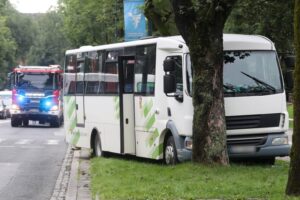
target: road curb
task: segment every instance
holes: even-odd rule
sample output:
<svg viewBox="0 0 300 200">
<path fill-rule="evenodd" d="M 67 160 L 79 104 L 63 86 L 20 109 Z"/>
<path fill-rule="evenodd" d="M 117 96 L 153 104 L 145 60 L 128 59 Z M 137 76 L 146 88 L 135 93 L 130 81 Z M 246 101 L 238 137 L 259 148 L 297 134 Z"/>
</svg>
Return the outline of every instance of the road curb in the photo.
<svg viewBox="0 0 300 200">
<path fill-rule="evenodd" d="M 55 187 L 52 196 L 50 200 L 91 200 L 90 185 L 90 176 L 89 172 L 90 162 L 90 153 L 88 149 L 73 149 L 69 146 L 66 153 L 61 170 L 57 179 Z"/>
<path fill-rule="evenodd" d="M 70 175 L 69 182 L 66 194 L 66 200 L 76 200 L 77 198 L 77 189 L 78 181 L 77 179 L 78 175 L 79 161 L 78 159 L 79 155 L 79 151 L 74 150 L 73 158 L 70 171 Z"/>
<path fill-rule="evenodd" d="M 71 165 L 73 160 L 73 151 L 70 146 L 69 146 L 66 153 L 61 169 L 55 185 L 53 193 L 51 198 L 49 199 L 52 200 L 64 200 L 68 189 L 70 174 Z"/>
</svg>

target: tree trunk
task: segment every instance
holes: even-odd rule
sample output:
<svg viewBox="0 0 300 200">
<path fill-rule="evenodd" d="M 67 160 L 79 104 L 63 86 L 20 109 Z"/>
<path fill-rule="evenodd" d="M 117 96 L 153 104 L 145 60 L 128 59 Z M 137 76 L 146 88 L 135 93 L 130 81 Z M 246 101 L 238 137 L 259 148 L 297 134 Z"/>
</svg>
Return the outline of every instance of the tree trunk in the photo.
<svg viewBox="0 0 300 200">
<path fill-rule="evenodd" d="M 300 66 L 300 0 L 295 0 L 294 15 L 294 39 L 296 54 L 296 62 L 294 74 L 294 86 L 293 90 L 294 92 L 293 96 L 294 108 L 294 127 L 292 140 L 293 142 L 290 155 L 291 159 L 290 165 L 289 174 L 286 190 L 286 194 L 294 196 L 300 196 L 300 122 Z"/>
<path fill-rule="evenodd" d="M 203 0 L 171 0 L 175 15 L 176 24 L 179 31 L 185 40 L 189 48 L 191 56 L 193 68 L 193 104 L 194 108 L 193 129 L 193 151 L 192 162 L 211 164 L 215 163 L 223 165 L 228 165 L 228 158 L 226 140 L 226 129 L 224 105 L 223 94 L 223 30 L 225 22 L 236 0 L 213 0 L 209 1 Z"/>
</svg>

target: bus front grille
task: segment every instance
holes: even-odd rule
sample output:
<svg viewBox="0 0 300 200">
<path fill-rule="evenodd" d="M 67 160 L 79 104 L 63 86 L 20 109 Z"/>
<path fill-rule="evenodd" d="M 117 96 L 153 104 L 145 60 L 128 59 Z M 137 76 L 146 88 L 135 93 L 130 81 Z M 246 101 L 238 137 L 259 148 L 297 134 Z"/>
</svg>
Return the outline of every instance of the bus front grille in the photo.
<svg viewBox="0 0 300 200">
<path fill-rule="evenodd" d="M 227 136 L 227 145 L 243 145 L 247 146 L 249 145 L 253 146 L 264 145 L 267 140 L 267 135 L 245 135 L 243 136 L 240 135 L 236 136 Z"/>
<path fill-rule="evenodd" d="M 227 116 L 226 118 L 226 122 L 227 130 L 241 129 L 258 128 L 273 127 L 277 127 L 279 126 L 280 118 L 280 113 L 275 113 L 277 114 L 273 114 L 253 115 L 233 116 Z"/>
</svg>

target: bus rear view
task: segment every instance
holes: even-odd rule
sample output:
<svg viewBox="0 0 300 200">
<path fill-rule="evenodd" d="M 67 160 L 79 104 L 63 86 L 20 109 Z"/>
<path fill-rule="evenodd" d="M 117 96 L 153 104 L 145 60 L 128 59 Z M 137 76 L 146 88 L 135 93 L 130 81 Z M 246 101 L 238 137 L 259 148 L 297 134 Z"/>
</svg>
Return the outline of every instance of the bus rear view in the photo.
<svg viewBox="0 0 300 200">
<path fill-rule="evenodd" d="M 55 65 L 56 66 L 21 66 L 14 69 L 12 76 L 14 87 L 12 91 L 11 126 L 16 127 L 21 125 L 28 126 L 30 120 L 37 121 L 41 124 L 50 123 L 50 126 L 56 127 L 60 126 L 63 120 L 62 104 L 61 97 L 61 87 L 62 77 L 61 75 L 62 71 L 60 67 Z"/>
</svg>

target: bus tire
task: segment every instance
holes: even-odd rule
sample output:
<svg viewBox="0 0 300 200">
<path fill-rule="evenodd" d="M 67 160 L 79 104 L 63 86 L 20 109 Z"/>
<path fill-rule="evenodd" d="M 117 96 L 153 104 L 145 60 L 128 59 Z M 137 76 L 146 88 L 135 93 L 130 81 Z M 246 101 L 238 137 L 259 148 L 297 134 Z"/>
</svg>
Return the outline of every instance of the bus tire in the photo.
<svg viewBox="0 0 300 200">
<path fill-rule="evenodd" d="M 166 143 L 164 150 L 164 161 L 166 165 L 174 165 L 178 163 L 178 160 L 176 148 L 173 136 L 169 136 Z"/>
<path fill-rule="evenodd" d="M 96 157 L 103 157 L 104 155 L 103 150 L 102 152 L 101 141 L 99 134 L 97 133 L 94 138 L 93 143 L 93 156 Z"/>
</svg>

